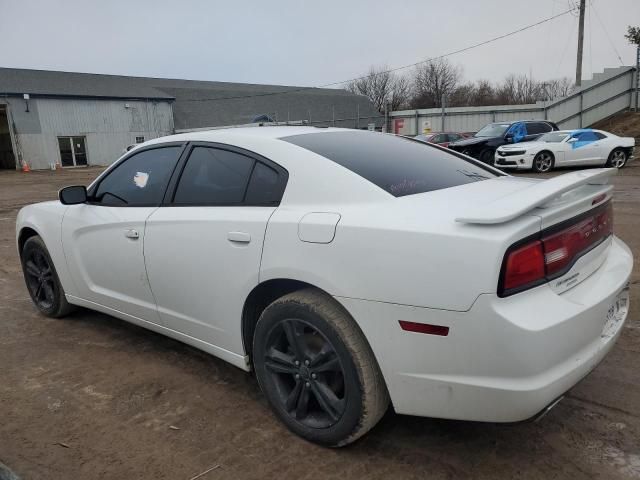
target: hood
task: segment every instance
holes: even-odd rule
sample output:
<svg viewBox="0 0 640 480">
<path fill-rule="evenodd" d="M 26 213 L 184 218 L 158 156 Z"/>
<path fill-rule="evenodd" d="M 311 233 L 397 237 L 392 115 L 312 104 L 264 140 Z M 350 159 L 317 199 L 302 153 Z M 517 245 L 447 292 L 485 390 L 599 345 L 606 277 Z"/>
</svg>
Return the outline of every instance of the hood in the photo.
<svg viewBox="0 0 640 480">
<path fill-rule="evenodd" d="M 506 144 L 499 147 L 498 146 L 498 150 L 508 151 L 521 150 L 534 149 L 550 145 L 546 142 L 530 141 L 532 142 L 523 142 L 512 144 Z"/>
<path fill-rule="evenodd" d="M 466 139 L 450 143 L 449 146 L 452 147 L 463 147 L 479 145 L 485 143 L 490 140 L 499 137 L 471 137 Z"/>
</svg>

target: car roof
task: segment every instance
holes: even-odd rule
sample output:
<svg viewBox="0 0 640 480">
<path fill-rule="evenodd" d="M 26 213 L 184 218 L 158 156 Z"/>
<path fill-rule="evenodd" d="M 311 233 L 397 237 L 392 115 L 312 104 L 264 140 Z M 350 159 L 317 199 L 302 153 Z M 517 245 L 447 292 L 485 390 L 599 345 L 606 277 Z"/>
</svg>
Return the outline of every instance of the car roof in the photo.
<svg viewBox="0 0 640 480">
<path fill-rule="evenodd" d="M 158 143 L 163 143 L 177 141 L 196 141 L 223 142 L 227 139 L 229 140 L 243 138 L 270 139 L 280 139 L 288 136 L 335 131 L 357 131 L 357 130 L 338 128 L 328 128 L 308 126 L 252 126 L 250 127 L 241 127 L 219 128 L 208 130 L 201 130 L 166 136 L 146 142 L 146 145 Z M 368 131 L 361 131 L 364 133 Z"/>
<path fill-rule="evenodd" d="M 571 134 L 581 132 L 592 132 L 607 133 L 600 130 L 588 128 L 582 128 L 580 129 L 570 129 L 560 130 L 553 132 L 547 132 L 550 133 L 562 133 Z"/>
</svg>

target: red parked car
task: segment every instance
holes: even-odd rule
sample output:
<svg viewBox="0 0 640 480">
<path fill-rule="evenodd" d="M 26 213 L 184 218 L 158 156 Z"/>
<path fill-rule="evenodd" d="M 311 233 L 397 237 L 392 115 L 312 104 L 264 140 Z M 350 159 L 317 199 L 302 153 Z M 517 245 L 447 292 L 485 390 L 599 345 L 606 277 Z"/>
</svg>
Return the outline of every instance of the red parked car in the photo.
<svg viewBox="0 0 640 480">
<path fill-rule="evenodd" d="M 468 133 L 450 132 L 434 132 L 424 135 L 425 134 L 418 135 L 413 138 L 426 143 L 431 143 L 439 145 L 444 147 L 448 147 L 449 143 L 457 141 L 462 140 L 469 137 Z"/>
</svg>

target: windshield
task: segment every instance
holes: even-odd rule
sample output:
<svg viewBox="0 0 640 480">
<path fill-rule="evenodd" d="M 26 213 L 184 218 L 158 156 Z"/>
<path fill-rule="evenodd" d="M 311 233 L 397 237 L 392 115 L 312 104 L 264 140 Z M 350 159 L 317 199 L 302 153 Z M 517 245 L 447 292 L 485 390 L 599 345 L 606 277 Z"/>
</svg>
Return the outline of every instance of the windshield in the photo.
<svg viewBox="0 0 640 480">
<path fill-rule="evenodd" d="M 376 133 L 367 133 L 355 131 L 329 132 L 305 134 L 289 136 L 280 139 L 316 153 L 348 169 L 393 195 L 399 197 L 441 189 L 493 178 L 499 175 L 483 165 L 428 144 L 398 136 Z"/>
<path fill-rule="evenodd" d="M 565 138 L 569 136 L 569 133 L 565 132 L 551 132 L 543 135 L 538 139 L 538 141 L 543 142 L 554 142 L 552 143 L 562 142 Z"/>
<path fill-rule="evenodd" d="M 509 128 L 510 124 L 506 123 L 493 123 L 487 125 L 480 130 L 475 134 L 475 137 L 499 137 L 504 135 L 508 128 Z"/>
</svg>

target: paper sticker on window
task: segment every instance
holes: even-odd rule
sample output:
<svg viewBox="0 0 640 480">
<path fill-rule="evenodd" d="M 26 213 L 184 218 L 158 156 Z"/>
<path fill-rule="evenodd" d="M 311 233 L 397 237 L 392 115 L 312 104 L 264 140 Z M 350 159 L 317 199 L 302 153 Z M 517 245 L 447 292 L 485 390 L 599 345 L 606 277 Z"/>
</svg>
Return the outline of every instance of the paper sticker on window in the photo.
<svg viewBox="0 0 640 480">
<path fill-rule="evenodd" d="M 149 174 L 145 172 L 137 172 L 133 179 L 136 186 L 140 188 L 145 188 L 147 184 L 149 178 Z"/>
</svg>

